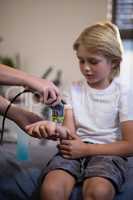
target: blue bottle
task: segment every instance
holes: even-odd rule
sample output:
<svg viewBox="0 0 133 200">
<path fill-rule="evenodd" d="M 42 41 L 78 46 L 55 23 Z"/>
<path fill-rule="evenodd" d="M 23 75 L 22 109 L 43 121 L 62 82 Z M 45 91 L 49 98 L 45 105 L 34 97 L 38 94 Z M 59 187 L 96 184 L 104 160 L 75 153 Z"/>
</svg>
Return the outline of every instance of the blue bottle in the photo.
<svg viewBox="0 0 133 200">
<path fill-rule="evenodd" d="M 17 160 L 21 161 L 22 160 L 24 161 L 29 160 L 29 135 L 26 134 L 26 133 L 19 131 L 17 136 L 17 140 L 16 153 Z"/>
</svg>

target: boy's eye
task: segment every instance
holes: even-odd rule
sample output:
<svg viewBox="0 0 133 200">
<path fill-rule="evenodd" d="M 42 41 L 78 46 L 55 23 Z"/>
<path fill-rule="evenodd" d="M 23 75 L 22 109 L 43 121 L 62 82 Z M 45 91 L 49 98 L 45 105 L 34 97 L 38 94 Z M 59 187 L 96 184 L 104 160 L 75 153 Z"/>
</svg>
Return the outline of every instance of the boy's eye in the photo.
<svg viewBox="0 0 133 200">
<path fill-rule="evenodd" d="M 79 60 L 80 65 L 81 64 L 85 64 L 85 60 Z"/>
<path fill-rule="evenodd" d="M 95 61 L 90 61 L 90 64 L 95 65 L 99 63 Z"/>
<path fill-rule="evenodd" d="M 99 61 L 98 60 L 90 59 L 92 60 L 88 60 L 88 64 L 89 63 L 93 65 L 95 65 L 99 63 Z"/>
<path fill-rule="evenodd" d="M 89 63 L 87 64 L 96 65 L 100 62 L 100 60 L 92 58 L 89 58 L 85 60 L 86 59 L 78 58 L 79 59 L 79 63 L 82 64 Z"/>
</svg>

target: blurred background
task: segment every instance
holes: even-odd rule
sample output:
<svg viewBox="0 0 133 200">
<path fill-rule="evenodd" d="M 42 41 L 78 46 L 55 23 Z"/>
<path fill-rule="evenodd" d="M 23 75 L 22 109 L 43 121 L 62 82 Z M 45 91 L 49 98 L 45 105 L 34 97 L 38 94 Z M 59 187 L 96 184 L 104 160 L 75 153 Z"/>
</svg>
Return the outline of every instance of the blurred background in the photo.
<svg viewBox="0 0 133 200">
<path fill-rule="evenodd" d="M 53 70 L 49 75 L 50 80 L 54 77 L 58 69 L 62 71 L 62 77 L 63 81 L 76 80 L 80 77 L 77 60 L 72 48 L 73 43 L 79 34 L 85 27 L 102 20 L 111 20 L 119 26 L 126 50 L 132 53 L 133 47 L 133 0 L 58 0 L 0 0 L 0 56 L 9 57 L 13 58 L 17 64 L 16 66 L 31 74 L 42 76 L 48 68 L 52 66 Z M 127 66 L 131 64 L 127 62 Z"/>
</svg>

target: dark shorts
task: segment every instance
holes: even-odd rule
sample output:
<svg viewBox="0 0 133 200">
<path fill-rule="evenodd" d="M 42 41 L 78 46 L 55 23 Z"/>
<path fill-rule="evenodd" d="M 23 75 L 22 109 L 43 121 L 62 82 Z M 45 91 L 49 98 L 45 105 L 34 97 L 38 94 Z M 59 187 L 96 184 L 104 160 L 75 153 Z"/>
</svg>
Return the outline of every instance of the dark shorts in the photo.
<svg viewBox="0 0 133 200">
<path fill-rule="evenodd" d="M 54 170 L 60 169 L 65 171 L 72 175 L 76 180 L 76 182 L 81 182 L 87 178 L 94 177 L 102 177 L 111 181 L 114 186 L 116 190 L 116 191 L 120 191 L 122 184 L 125 182 L 127 169 L 127 159 L 123 157 L 117 156 L 94 156 L 77 159 L 72 160 L 63 158 L 60 154 L 56 154 L 48 163 L 44 170 L 41 178 L 51 171 Z"/>
</svg>

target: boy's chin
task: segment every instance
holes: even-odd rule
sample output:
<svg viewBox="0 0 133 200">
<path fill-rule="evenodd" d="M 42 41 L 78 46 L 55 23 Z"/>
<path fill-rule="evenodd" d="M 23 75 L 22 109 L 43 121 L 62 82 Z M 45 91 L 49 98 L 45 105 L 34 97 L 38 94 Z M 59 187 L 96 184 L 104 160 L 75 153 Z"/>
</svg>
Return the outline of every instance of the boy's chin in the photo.
<svg viewBox="0 0 133 200">
<path fill-rule="evenodd" d="M 97 81 L 93 79 L 86 79 L 87 83 L 90 84 L 95 84 L 93 85 L 97 84 Z"/>
<path fill-rule="evenodd" d="M 89 86 L 90 86 L 94 88 L 98 88 L 99 86 L 99 82 L 95 80 L 86 80 Z"/>
</svg>

